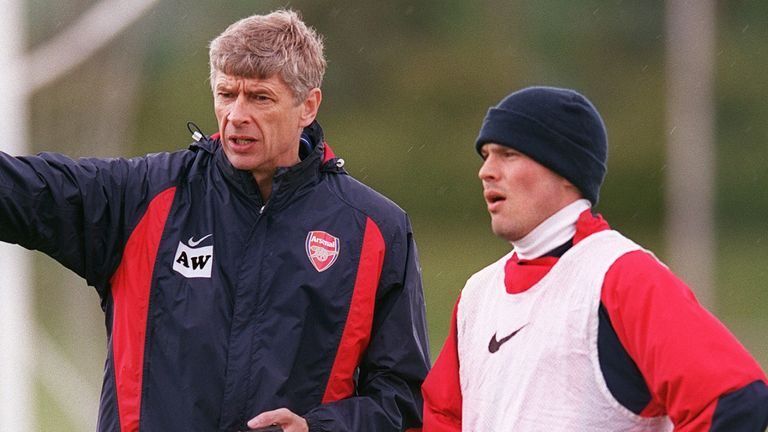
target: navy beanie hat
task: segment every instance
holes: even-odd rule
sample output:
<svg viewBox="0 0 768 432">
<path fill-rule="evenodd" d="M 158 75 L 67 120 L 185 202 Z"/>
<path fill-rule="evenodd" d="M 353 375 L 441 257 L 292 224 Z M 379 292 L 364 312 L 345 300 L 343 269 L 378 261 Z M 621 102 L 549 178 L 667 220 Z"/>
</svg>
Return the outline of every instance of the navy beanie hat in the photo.
<svg viewBox="0 0 768 432">
<path fill-rule="evenodd" d="M 607 135 L 603 121 L 591 102 L 574 90 L 550 87 L 528 87 L 508 95 L 495 107 L 490 108 L 485 118 L 476 142 L 478 154 L 483 144 L 494 143 L 510 147 L 522 153 L 568 180 L 582 192 L 583 196 L 595 206 L 598 202 L 600 187 L 605 177 L 607 156 Z"/>
</svg>

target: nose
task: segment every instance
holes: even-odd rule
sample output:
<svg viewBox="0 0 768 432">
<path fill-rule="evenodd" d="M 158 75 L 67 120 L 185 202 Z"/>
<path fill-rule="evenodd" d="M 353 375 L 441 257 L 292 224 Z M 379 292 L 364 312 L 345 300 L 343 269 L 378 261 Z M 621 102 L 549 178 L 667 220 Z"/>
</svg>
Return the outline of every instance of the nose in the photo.
<svg viewBox="0 0 768 432">
<path fill-rule="evenodd" d="M 495 164 L 493 154 L 487 156 L 480 168 L 478 172 L 478 176 L 480 180 L 484 181 L 488 181 L 493 180 L 497 178 L 498 172 Z"/>
<path fill-rule="evenodd" d="M 246 105 L 245 95 L 241 94 L 231 103 L 229 112 L 227 116 L 230 123 L 231 123 L 235 126 L 239 126 L 243 124 L 248 123 L 249 119 L 248 111 Z"/>
</svg>

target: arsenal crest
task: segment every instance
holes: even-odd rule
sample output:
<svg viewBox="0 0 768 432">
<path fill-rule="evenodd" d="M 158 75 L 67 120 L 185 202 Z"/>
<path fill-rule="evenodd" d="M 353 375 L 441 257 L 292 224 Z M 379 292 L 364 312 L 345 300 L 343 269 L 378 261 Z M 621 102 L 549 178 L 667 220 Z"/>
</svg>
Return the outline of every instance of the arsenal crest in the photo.
<svg viewBox="0 0 768 432">
<path fill-rule="evenodd" d="M 305 244 L 306 253 L 311 263 L 318 272 L 323 272 L 332 266 L 335 262 L 338 256 L 340 248 L 340 242 L 338 238 L 333 236 L 326 232 L 322 231 L 310 231 L 307 236 Z"/>
</svg>

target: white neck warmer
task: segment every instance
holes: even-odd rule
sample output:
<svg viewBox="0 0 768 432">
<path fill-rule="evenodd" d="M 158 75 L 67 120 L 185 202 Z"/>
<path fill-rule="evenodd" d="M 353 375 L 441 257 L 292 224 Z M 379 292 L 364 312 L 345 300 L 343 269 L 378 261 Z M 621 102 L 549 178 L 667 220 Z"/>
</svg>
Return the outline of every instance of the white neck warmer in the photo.
<svg viewBox="0 0 768 432">
<path fill-rule="evenodd" d="M 591 207 L 590 201 L 583 199 L 579 199 L 563 208 L 545 220 L 524 237 L 517 241 L 512 242 L 515 251 L 519 259 L 528 260 L 537 258 L 563 244 L 574 236 L 576 231 L 576 223 L 581 213 Z"/>
</svg>

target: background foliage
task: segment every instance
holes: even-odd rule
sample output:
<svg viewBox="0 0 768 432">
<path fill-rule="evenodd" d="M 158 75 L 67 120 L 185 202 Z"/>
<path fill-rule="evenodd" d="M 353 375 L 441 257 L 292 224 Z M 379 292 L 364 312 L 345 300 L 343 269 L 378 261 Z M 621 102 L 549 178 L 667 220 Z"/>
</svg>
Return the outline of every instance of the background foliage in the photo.
<svg viewBox="0 0 768 432">
<path fill-rule="evenodd" d="M 344 158 L 351 173 L 396 201 L 411 215 L 422 261 L 433 359 L 445 338 L 453 304 L 467 277 L 509 250 L 509 245 L 491 235 L 476 173 L 480 163 L 472 145 L 486 109 L 511 91 L 533 83 L 576 88 L 591 98 L 606 120 L 610 143 L 609 171 L 598 208 L 610 223 L 664 258 L 663 220 L 664 144 L 672 125 L 665 125 L 664 4 L 661 0 L 509 1 L 412 0 L 215 1 L 161 0 L 153 11 L 92 60 L 34 97 L 31 116 L 34 149 L 62 151 L 71 155 L 129 156 L 183 148 L 190 140 L 185 124 L 192 119 L 207 133 L 215 133 L 207 68 L 207 43 L 235 19 L 285 6 L 297 9 L 325 38 L 328 69 L 319 119 L 335 152 Z M 762 75 L 768 68 L 768 3 L 760 0 L 733 0 L 718 3 L 716 94 L 717 196 L 717 303 L 712 310 L 767 367 L 768 349 L 763 336 L 768 325 L 768 292 L 765 287 L 768 201 L 766 168 L 768 164 L 768 85 Z M 97 391 L 103 358 L 103 320 L 94 291 L 61 289 L 61 285 L 85 286 L 82 281 L 71 280 L 46 258 L 39 258 L 40 273 L 37 296 L 42 323 Z M 94 1 L 29 1 L 30 45 L 40 43 L 62 29 Z"/>
</svg>

